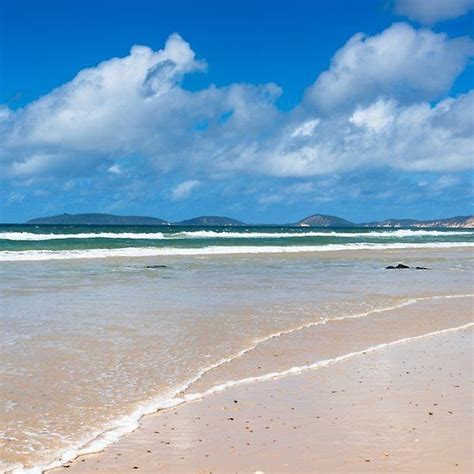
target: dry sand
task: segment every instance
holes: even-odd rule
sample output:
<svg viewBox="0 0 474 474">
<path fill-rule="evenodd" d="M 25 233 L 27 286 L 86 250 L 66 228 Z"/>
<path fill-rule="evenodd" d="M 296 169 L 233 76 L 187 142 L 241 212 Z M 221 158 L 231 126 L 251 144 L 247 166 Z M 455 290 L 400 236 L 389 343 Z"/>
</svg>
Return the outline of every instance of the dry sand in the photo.
<svg viewBox="0 0 474 474">
<path fill-rule="evenodd" d="M 262 382 L 241 385 L 145 418 L 140 428 L 99 454 L 80 457 L 58 472 L 106 472 L 110 473 L 143 472 L 313 472 L 473 472 L 472 366 L 473 332 L 471 328 L 443 333 L 366 353 L 323 367 L 298 374 Z M 455 318 L 457 324 L 465 323 L 472 315 L 471 303 L 452 300 L 449 304 L 453 312 L 464 313 L 464 318 Z M 392 340 L 407 336 L 400 326 L 393 335 L 389 323 L 386 327 L 386 340 Z M 446 318 L 436 324 L 432 331 L 442 330 L 455 325 Z M 416 336 L 407 321 L 406 328 L 409 337 Z M 422 324 L 418 334 L 429 332 Z M 281 353 L 290 352 L 287 344 Z"/>
</svg>

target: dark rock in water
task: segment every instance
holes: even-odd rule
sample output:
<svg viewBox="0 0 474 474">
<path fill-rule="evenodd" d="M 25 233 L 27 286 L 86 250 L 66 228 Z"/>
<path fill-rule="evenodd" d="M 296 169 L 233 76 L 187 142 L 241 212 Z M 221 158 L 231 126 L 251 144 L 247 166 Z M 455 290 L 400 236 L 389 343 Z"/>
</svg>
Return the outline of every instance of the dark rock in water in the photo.
<svg viewBox="0 0 474 474">
<path fill-rule="evenodd" d="M 406 269 L 413 268 L 405 265 L 400 263 L 396 266 L 392 266 L 392 265 L 386 267 L 386 269 Z M 420 270 L 429 270 L 429 268 L 421 266 L 417 266 L 413 269 Z"/>
<path fill-rule="evenodd" d="M 169 268 L 165 265 L 148 265 L 144 268 L 151 269 L 167 268 Z"/>
<path fill-rule="evenodd" d="M 401 263 L 400 262 L 397 266 L 393 266 L 391 265 L 386 267 L 386 269 L 406 269 L 410 268 L 410 267 Z"/>
</svg>

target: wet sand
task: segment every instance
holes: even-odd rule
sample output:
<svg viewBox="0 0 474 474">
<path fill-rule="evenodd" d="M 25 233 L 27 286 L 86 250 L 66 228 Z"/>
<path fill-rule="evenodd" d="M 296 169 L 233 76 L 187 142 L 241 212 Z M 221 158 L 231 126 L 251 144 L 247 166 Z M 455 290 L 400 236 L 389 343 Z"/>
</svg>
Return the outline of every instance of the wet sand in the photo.
<svg viewBox="0 0 474 474">
<path fill-rule="evenodd" d="M 1 395 L 0 471 L 17 467 L 54 466 L 90 449 L 99 449 L 112 440 L 135 429 L 142 415 L 167 406 L 180 390 L 191 384 L 191 391 L 200 392 L 218 383 L 306 364 L 383 342 L 388 338 L 405 337 L 461 324 L 465 319 L 465 311 L 453 311 L 452 300 L 446 299 L 441 304 L 422 300 L 435 295 L 458 295 L 472 293 L 472 251 L 467 248 L 430 248 L 425 249 L 383 250 L 354 250 L 292 254 L 253 254 L 185 257 L 80 259 L 2 263 L 3 280 L 0 287 L 3 325 L 1 349 L 3 389 Z M 403 305 L 403 313 L 377 313 L 355 320 L 346 319 L 354 315 Z M 433 270 L 385 270 L 386 266 L 400 261 L 412 267 L 422 265 Z M 148 264 L 167 264 L 167 269 L 145 269 Z M 415 299 L 421 302 L 414 306 L 405 306 L 406 302 Z"/>
<path fill-rule="evenodd" d="M 56 472 L 258 472 L 473 472 L 472 366 L 473 328 L 440 333 L 364 353 L 315 369 L 267 381 L 243 384 L 144 418 L 140 428 L 99 454 L 80 457 Z M 414 325 L 408 324 L 415 317 L 406 309 L 400 309 L 385 318 L 371 321 L 383 325 L 375 333 L 383 335 L 385 327 L 385 343 L 461 325 L 472 320 L 472 299 L 442 301 L 443 311 L 431 301 L 433 327 L 429 331 L 421 319 Z M 278 338 L 280 356 L 278 368 L 298 362 L 311 345 L 307 337 L 306 346 L 292 345 L 298 341 Z M 269 347 L 266 352 L 251 354 L 243 366 L 257 370 L 275 347 Z M 381 343 L 372 334 L 354 338 L 353 350 L 361 351 L 356 341 L 363 341 L 366 347 Z M 209 381 L 201 380 L 202 390 L 216 382 L 225 374 L 213 375 Z M 351 352 L 330 344 L 328 354 L 333 355 Z M 239 378 L 242 367 L 232 367 L 225 368 Z M 403 314 L 402 323 L 395 324 Z M 338 333 L 354 330 L 355 326 Z"/>
</svg>

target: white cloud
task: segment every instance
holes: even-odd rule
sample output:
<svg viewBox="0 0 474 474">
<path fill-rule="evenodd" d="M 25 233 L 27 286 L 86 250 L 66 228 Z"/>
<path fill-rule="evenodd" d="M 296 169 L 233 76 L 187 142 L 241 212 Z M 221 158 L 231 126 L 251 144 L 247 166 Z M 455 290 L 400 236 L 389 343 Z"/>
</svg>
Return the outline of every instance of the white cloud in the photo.
<svg viewBox="0 0 474 474">
<path fill-rule="evenodd" d="M 198 91 L 185 90 L 180 83 L 184 75 L 205 69 L 205 63 L 197 60 L 189 44 L 177 35 L 171 35 L 162 50 L 156 52 L 144 46 L 134 46 L 128 56 L 109 60 L 79 73 L 74 79 L 24 108 L 14 111 L 0 107 L 0 157 L 3 176 L 17 180 L 63 175 L 70 179 L 76 176 L 92 176 L 98 170 L 120 175 L 126 162 L 127 177 L 132 181 L 134 166 L 139 175 L 175 171 L 186 179 L 171 192 L 171 199 L 183 199 L 192 193 L 203 179 L 226 177 L 239 174 L 285 177 L 307 177 L 348 171 L 359 168 L 389 167 L 397 169 L 447 172 L 472 168 L 474 93 L 444 99 L 436 103 L 426 101 L 446 92 L 463 67 L 472 48 L 470 39 L 454 39 L 426 30 L 416 30 L 405 24 L 396 24 L 376 36 L 355 35 L 335 56 L 328 71 L 324 72 L 310 89 L 303 103 L 290 112 L 279 112 L 274 102 L 282 91 L 275 85 L 231 84 L 225 87 L 210 86 Z M 294 193 L 313 189 L 309 184 Z"/>
<path fill-rule="evenodd" d="M 19 204 L 23 202 L 25 198 L 26 197 L 22 194 L 15 192 L 11 192 L 8 198 L 8 204 Z"/>
<path fill-rule="evenodd" d="M 357 107 L 355 111 L 349 119 L 349 122 L 360 127 L 365 127 L 369 130 L 376 132 L 380 132 L 385 129 L 386 129 L 393 123 L 394 117 L 394 112 L 395 104 L 393 100 L 388 100 L 380 99 L 367 107 Z"/>
<path fill-rule="evenodd" d="M 162 50 L 155 52 L 145 46 L 134 46 L 127 57 L 107 60 L 95 67 L 83 70 L 71 81 L 15 113 L 3 107 L 0 111 L 0 137 L 3 172 L 6 176 L 17 177 L 41 174 L 46 176 L 60 172 L 71 174 L 90 171 L 105 161 L 112 170 L 120 158 L 135 155 L 142 155 L 156 171 L 166 171 L 178 166 L 201 167 L 201 160 L 213 160 L 222 169 L 226 168 L 226 154 L 229 149 L 242 147 L 242 136 L 254 141 L 265 128 L 275 123 L 278 113 L 272 104 L 281 91 L 275 84 L 256 86 L 249 84 L 234 84 L 221 88 L 211 87 L 195 92 L 187 91 L 180 86 L 180 79 L 187 73 L 204 70 L 205 63 L 197 60 L 190 46 L 179 35 L 171 35 Z M 201 122 L 206 126 L 201 132 L 196 128 Z"/>
<path fill-rule="evenodd" d="M 1 123 L 2 122 L 6 122 L 10 117 L 11 119 L 12 112 L 9 108 L 5 106 L 0 104 L 0 125 Z"/>
<path fill-rule="evenodd" d="M 244 146 L 242 137 L 257 141 L 260 133 L 273 124 L 278 113 L 273 104 L 281 90 L 274 84 L 256 86 L 249 84 L 232 84 L 227 87 L 217 88 L 213 86 L 194 92 L 183 89 L 179 82 L 186 73 L 203 70 L 205 63 L 196 60 L 191 47 L 179 35 L 171 35 L 162 50 L 155 52 L 144 46 L 133 46 L 129 56 L 107 60 L 95 67 L 83 70 L 72 80 L 22 109 L 12 112 L 4 108 L 0 116 L 0 142 L 3 171 L 6 176 L 25 176 L 29 174 L 53 174 L 62 166 L 62 172 L 91 172 L 104 161 L 110 166 L 131 155 L 144 157 L 155 171 L 165 171 L 185 165 L 191 170 L 203 168 L 202 161 L 212 161 L 221 169 L 232 168 L 232 164 L 226 162 L 227 153 L 237 155 Z"/>
<path fill-rule="evenodd" d="M 446 99 L 433 106 L 425 102 L 409 105 L 401 105 L 392 100 L 383 100 L 379 99 L 363 108 L 359 106 L 354 111 L 321 120 L 318 126 L 318 136 L 310 137 L 302 143 L 292 137 L 292 128 L 280 134 L 273 144 L 259 154 L 259 168 L 263 173 L 278 176 L 305 177 L 352 170 L 359 168 L 373 168 L 388 167 L 410 171 L 432 171 L 467 170 L 473 167 L 472 152 L 474 148 L 474 142 L 472 110 L 474 110 L 474 91 L 455 99 Z"/>
<path fill-rule="evenodd" d="M 300 136 L 303 137 L 308 137 L 314 134 L 314 130 L 319 123 L 319 119 L 314 119 L 306 121 L 302 124 L 297 126 L 294 130 L 292 134 L 292 138 Z"/>
<path fill-rule="evenodd" d="M 188 198 L 191 194 L 201 183 L 197 180 L 189 180 L 184 182 L 183 182 L 178 185 L 172 190 L 171 197 L 174 200 L 182 200 Z"/>
<path fill-rule="evenodd" d="M 123 170 L 121 166 L 117 164 L 114 164 L 110 166 L 107 171 L 112 174 L 119 175 L 123 174 Z"/>
<path fill-rule="evenodd" d="M 54 168 L 59 168 L 64 165 L 64 156 L 61 154 L 52 153 L 30 152 L 23 160 L 14 160 L 9 166 L 8 173 L 11 177 L 26 178 L 41 175 L 49 169 Z"/>
<path fill-rule="evenodd" d="M 443 175 L 437 179 L 432 188 L 436 191 L 442 191 L 446 189 L 454 186 L 458 184 L 460 179 L 454 176 L 447 175 Z"/>
<path fill-rule="evenodd" d="M 195 60 L 193 50 L 177 35 L 171 35 L 162 50 L 155 52 L 144 46 L 134 46 L 127 57 L 110 59 L 93 68 L 83 70 L 70 82 L 60 87 L 21 110 L 12 117 L 14 123 L 8 137 L 8 144 L 15 147 L 20 141 L 23 145 L 49 147 L 60 146 L 79 151 L 111 151 L 120 150 L 133 140 L 145 139 L 149 129 L 141 127 L 154 119 L 153 115 L 163 107 L 173 94 L 173 89 L 185 73 L 202 69 L 203 63 Z"/>
<path fill-rule="evenodd" d="M 474 0 L 395 0 L 394 10 L 397 14 L 406 16 L 411 19 L 426 24 L 433 24 L 440 21 L 451 19 L 464 15 L 474 8 Z"/>
<path fill-rule="evenodd" d="M 380 96 L 388 97 L 405 102 L 435 99 L 449 90 L 454 80 L 464 68 L 468 60 L 474 53 L 473 41 L 467 38 L 449 39 L 444 33 L 435 33 L 427 29 L 417 30 L 405 23 L 397 23 L 377 35 L 369 36 L 359 33 L 353 36 L 334 56 L 331 62 L 330 69 L 322 73 L 317 80 L 306 92 L 306 102 L 319 110 L 327 112 L 350 108 L 359 103 L 368 103 Z"/>
</svg>

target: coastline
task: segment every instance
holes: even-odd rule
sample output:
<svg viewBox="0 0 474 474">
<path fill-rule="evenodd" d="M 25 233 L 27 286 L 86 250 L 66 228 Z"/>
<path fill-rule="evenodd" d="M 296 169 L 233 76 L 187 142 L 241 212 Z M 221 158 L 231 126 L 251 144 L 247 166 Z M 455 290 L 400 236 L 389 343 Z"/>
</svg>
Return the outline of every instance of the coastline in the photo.
<svg viewBox="0 0 474 474">
<path fill-rule="evenodd" d="M 291 404 L 293 399 L 288 397 L 275 406 L 267 400 L 265 408 L 259 408 L 252 401 L 293 386 L 298 393 L 313 393 L 316 389 L 322 398 L 329 396 L 328 383 L 353 377 L 354 366 L 368 378 L 379 365 L 401 373 L 402 368 L 406 369 L 405 363 L 411 363 L 411 373 L 418 372 L 433 379 L 431 391 L 446 385 L 446 378 L 466 354 L 459 351 L 459 344 L 452 346 L 449 354 L 451 361 L 433 359 L 432 353 L 438 353 L 439 342 L 446 338 L 461 343 L 467 332 L 472 338 L 472 302 L 471 296 L 446 300 L 434 298 L 427 302 L 420 301 L 409 308 L 405 307 L 392 309 L 368 317 L 371 324 L 376 323 L 392 335 L 392 341 L 385 342 L 372 338 L 361 337 L 359 350 L 341 354 L 339 347 L 327 348 L 334 351 L 333 357 L 322 358 L 315 353 L 313 357 L 321 362 L 304 367 L 303 358 L 311 357 L 301 344 L 302 339 L 313 340 L 315 327 L 302 329 L 284 336 L 272 338 L 260 345 L 258 350 L 252 350 L 235 361 L 223 365 L 206 375 L 182 394 L 190 402 L 143 418 L 138 429 L 107 448 L 101 454 L 81 456 L 63 469 L 56 469 L 50 472 L 84 472 L 97 471 L 100 465 L 100 472 L 127 472 L 135 466 L 143 472 L 161 471 L 180 472 L 199 472 L 204 469 L 222 472 L 229 470 L 248 471 L 264 470 L 300 471 L 310 468 L 315 462 L 300 452 L 301 464 L 292 462 L 294 446 L 290 451 L 286 451 L 287 468 L 282 463 L 261 469 L 266 458 L 271 459 L 284 452 L 269 445 L 264 449 L 262 444 L 257 452 L 251 450 L 243 439 L 234 442 L 232 449 L 225 443 L 212 443 L 211 432 L 220 432 L 223 439 L 234 434 L 227 418 L 218 417 L 230 409 L 228 398 L 242 398 L 246 392 L 250 398 L 247 403 L 253 409 L 247 414 L 253 425 L 258 423 L 265 410 L 272 410 L 276 418 L 282 409 L 281 403 Z M 202 421 L 200 435 L 195 439 L 189 433 L 184 449 L 182 439 L 170 436 L 170 440 L 157 439 L 156 430 L 171 436 L 170 431 L 182 432 L 183 426 L 195 425 L 197 416 Z M 293 440 L 298 429 L 289 427 L 298 426 L 298 419 L 293 412 L 288 419 L 286 428 L 280 425 L 277 438 Z M 400 393 L 407 391 L 416 392 L 426 388 L 423 383 L 408 377 L 406 382 L 396 389 Z M 406 325 L 407 321 L 413 320 L 413 312 L 426 312 L 426 306 L 443 317 L 433 318 L 417 319 L 416 325 Z M 467 386 L 468 378 L 472 378 L 472 366 L 464 359 L 462 363 L 463 370 L 457 372 L 463 381 L 458 386 Z M 274 362 L 277 358 L 270 355 L 277 347 L 280 352 L 290 352 L 292 357 L 278 357 L 278 365 L 287 368 L 286 372 L 277 369 Z M 316 445 L 307 448 L 309 452 L 319 451 L 323 459 L 327 448 L 319 449 L 326 444 L 315 438 Z M 338 470 L 338 466 L 325 465 L 338 456 L 328 453 L 326 461 L 316 466 L 322 469 Z M 363 329 L 354 325 L 366 322 L 367 317 L 351 318 L 343 323 L 353 325 L 347 329 Z M 373 426 L 374 418 L 383 418 L 383 414 L 371 408 L 366 422 Z M 194 449 L 208 451 L 208 457 L 197 463 L 197 458 L 192 454 Z M 307 425 L 305 437 L 319 433 L 319 425 Z M 364 382 L 370 394 L 379 393 L 381 389 L 372 380 L 372 387 L 369 382 Z M 456 407 L 456 413 L 462 413 L 464 405 L 453 395 L 451 405 Z M 360 403 L 369 403 L 369 394 L 356 392 Z M 330 408 L 342 416 L 348 408 L 344 405 Z M 354 390 L 345 389 L 346 397 L 340 402 L 347 405 L 347 397 L 355 396 Z M 366 470 L 378 464 L 371 460 L 372 464 L 365 461 L 361 469 Z M 327 372 L 326 384 L 319 385 L 321 372 Z M 314 402 L 315 398 L 311 396 L 303 401 L 307 408 Z M 250 369 L 252 364 L 264 370 L 253 375 Z M 240 380 L 240 383 L 219 385 L 222 380 Z M 388 469 L 400 470 L 390 461 L 384 462 Z M 462 469 L 466 464 L 465 455 L 457 454 L 464 459 L 457 463 Z M 307 383 L 315 377 L 317 384 L 308 390 Z M 427 371 L 419 369 L 433 364 L 440 366 Z M 471 415 L 469 410 L 462 415 L 462 420 L 469 420 Z M 244 459 L 255 466 L 239 464 L 238 458 Z M 423 448 L 429 451 L 438 452 L 433 444 Z M 399 361 L 405 350 L 408 355 L 401 366 Z M 344 433 L 351 433 L 352 428 L 344 423 Z M 232 457 L 232 463 L 228 464 L 230 451 L 239 454 Z M 471 440 L 472 436 L 465 427 L 465 439 Z M 205 429 L 212 422 L 218 423 L 214 429 Z M 422 356 L 417 348 L 428 346 Z M 399 460 L 406 449 L 399 446 Z M 242 374 L 252 377 L 247 381 L 242 382 Z M 244 405 L 238 403 L 232 408 L 241 410 Z M 367 360 L 375 359 L 379 360 L 367 366 Z M 385 380 L 385 374 L 378 374 L 378 379 Z M 355 387 L 356 380 L 345 380 Z M 436 471 L 437 467 L 430 464 L 429 470 Z M 182 446 L 178 453 L 172 446 Z M 168 424 L 170 420 L 179 424 L 175 426 Z M 168 427 L 163 432 L 163 419 Z M 196 464 L 189 464 L 189 456 Z M 274 365 L 262 366 L 270 361 Z M 326 329 L 327 324 L 316 329 Z M 397 329 L 394 321 L 400 321 Z M 420 419 L 417 424 L 426 424 Z M 327 365 L 320 361 L 331 361 Z M 388 441 L 393 439 L 386 433 Z M 468 328 L 458 329 L 467 324 Z M 303 421 L 308 417 L 303 413 Z M 269 442 L 262 438 L 261 443 Z M 342 425 L 333 421 L 337 427 Z M 446 428 L 446 437 L 450 429 Z M 378 333 L 376 327 L 372 332 Z"/>
<path fill-rule="evenodd" d="M 17 0 L 0 9 L 6 23 L 1 35 L 9 46 L 0 56 L 6 67 L 4 101 L 0 103 L 1 207 L 0 246 L 0 474 L 114 473 L 188 474 L 474 473 L 474 237 L 473 176 L 474 82 L 472 77 L 474 0 L 310 1 L 264 2 L 174 1 L 90 0 L 73 2 Z"/>
</svg>

